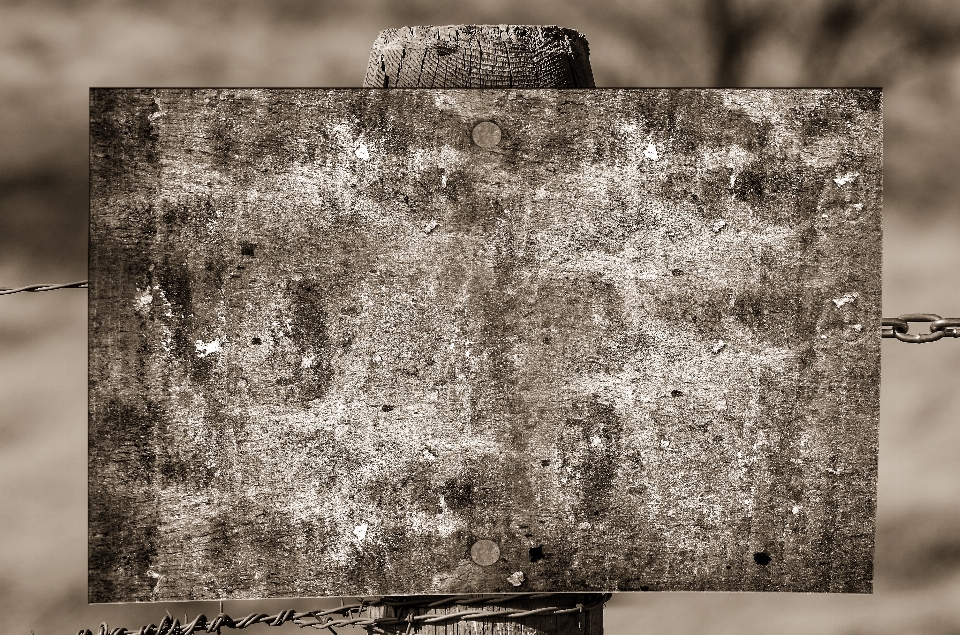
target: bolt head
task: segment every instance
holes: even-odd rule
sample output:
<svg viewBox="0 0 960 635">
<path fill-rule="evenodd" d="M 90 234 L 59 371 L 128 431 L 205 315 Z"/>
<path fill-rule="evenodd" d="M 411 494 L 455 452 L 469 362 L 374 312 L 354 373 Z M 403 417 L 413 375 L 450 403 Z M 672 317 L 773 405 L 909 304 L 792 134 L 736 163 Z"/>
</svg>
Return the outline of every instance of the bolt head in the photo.
<svg viewBox="0 0 960 635">
<path fill-rule="evenodd" d="M 475 144 L 484 148 L 491 148 L 497 146 L 501 140 L 501 129 L 494 123 L 489 121 L 485 121 L 477 124 L 472 131 L 472 138 Z"/>
<path fill-rule="evenodd" d="M 488 566 L 497 562 L 500 557 L 500 550 L 498 544 L 491 540 L 484 539 L 476 542 L 471 549 L 471 557 L 475 563 L 481 566 Z"/>
</svg>

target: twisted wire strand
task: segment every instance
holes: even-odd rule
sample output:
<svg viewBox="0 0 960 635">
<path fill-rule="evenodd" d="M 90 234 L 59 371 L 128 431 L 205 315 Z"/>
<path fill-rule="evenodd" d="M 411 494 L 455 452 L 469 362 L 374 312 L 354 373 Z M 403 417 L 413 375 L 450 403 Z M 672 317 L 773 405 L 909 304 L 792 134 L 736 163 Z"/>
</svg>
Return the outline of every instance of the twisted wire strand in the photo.
<svg viewBox="0 0 960 635">
<path fill-rule="evenodd" d="M 417 623 L 434 624 L 456 620 L 510 619 L 517 620 L 535 616 L 587 613 L 602 607 L 611 597 L 611 593 L 597 594 L 597 600 L 588 604 L 580 603 L 564 605 L 560 600 L 567 594 L 542 593 L 536 594 L 492 595 L 459 595 L 442 597 L 430 596 L 416 598 L 388 597 L 363 599 L 359 602 L 325 610 L 299 612 L 292 609 L 283 610 L 276 614 L 252 613 L 237 620 L 222 612 L 210 621 L 204 614 L 197 615 L 192 621 L 183 623 L 168 613 L 159 624 L 148 624 L 134 631 L 121 627 L 112 628 L 102 622 L 95 635 L 190 635 L 197 632 L 220 633 L 221 628 L 244 629 L 259 623 L 275 626 L 292 623 L 301 628 L 309 627 L 336 633 L 334 629 L 347 626 L 359 626 L 371 633 L 393 635 L 404 632 L 410 633 Z M 552 598 L 554 605 L 534 609 L 520 608 L 502 608 L 494 610 L 475 607 L 444 614 L 426 612 L 418 615 L 411 612 L 402 617 L 371 617 L 370 608 L 384 606 L 405 610 L 421 608 L 429 610 L 468 604 L 496 605 L 519 599 L 541 599 Z M 90 629 L 80 629 L 77 635 L 94 635 Z"/>
<path fill-rule="evenodd" d="M 70 288 L 88 288 L 88 281 L 85 280 L 76 282 L 63 284 L 35 284 L 17 288 L 0 288 L 0 295 L 9 295 L 24 292 L 39 292 Z"/>
<path fill-rule="evenodd" d="M 960 338 L 960 318 L 943 318 L 935 314 L 908 314 L 893 318 L 882 318 L 881 338 L 895 338 L 900 341 L 911 343 L 924 343 L 938 340 L 944 338 Z M 15 288 L 0 288 L 0 296 L 26 292 L 38 292 L 72 288 L 88 288 L 88 280 L 62 284 L 36 284 Z M 910 322 L 930 322 L 929 333 L 909 333 L 909 326 Z"/>
</svg>

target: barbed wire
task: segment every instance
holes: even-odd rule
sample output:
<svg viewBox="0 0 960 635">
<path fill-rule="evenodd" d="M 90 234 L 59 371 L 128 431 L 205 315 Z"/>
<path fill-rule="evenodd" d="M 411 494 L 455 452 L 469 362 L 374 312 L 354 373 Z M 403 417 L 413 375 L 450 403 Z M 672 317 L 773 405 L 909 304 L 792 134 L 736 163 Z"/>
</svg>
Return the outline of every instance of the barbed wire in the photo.
<svg viewBox="0 0 960 635">
<path fill-rule="evenodd" d="M 589 603 L 564 604 L 561 600 L 571 594 L 556 593 L 524 594 L 506 594 L 405 597 L 360 598 L 359 602 L 325 610 L 298 612 L 290 608 L 276 614 L 252 613 L 241 619 L 235 620 L 221 610 L 218 616 L 211 621 L 202 613 L 189 622 L 182 623 L 168 613 L 159 624 L 145 625 L 134 631 L 122 627 L 110 628 L 105 622 L 100 625 L 96 635 L 191 635 L 199 631 L 220 633 L 221 628 L 244 629 L 259 623 L 275 626 L 292 623 L 302 628 L 309 627 L 329 631 L 336 635 L 335 627 L 358 626 L 371 633 L 386 634 L 411 633 L 417 624 L 437 624 L 442 622 L 493 619 L 519 620 L 536 616 L 555 616 L 578 613 L 584 614 L 602 607 L 612 597 L 610 593 L 594 594 Z M 508 603 L 517 600 L 548 600 L 553 605 L 537 608 L 484 608 Z M 375 607 L 388 607 L 403 615 L 373 617 L 370 610 Z M 463 605 L 468 608 L 448 613 L 438 613 L 430 611 Z M 90 629 L 80 629 L 77 635 L 94 635 Z M 417 613 L 416 609 L 427 609 L 425 613 Z"/>
<path fill-rule="evenodd" d="M 918 314 L 903 314 L 895 318 L 882 318 L 882 338 L 895 338 L 901 341 L 911 343 L 925 343 L 939 340 L 945 337 L 960 338 L 960 318 L 943 318 L 935 314 Z M 24 292 L 37 292 L 71 288 L 88 288 L 88 280 L 64 284 L 37 284 L 16 288 L 0 288 L 0 295 L 7 295 Z M 913 334 L 908 332 L 910 322 L 930 323 L 929 332 Z"/>
<path fill-rule="evenodd" d="M 0 288 L 0 295 L 9 295 L 24 292 L 39 292 L 70 288 L 88 288 L 88 280 L 64 284 L 35 284 L 17 288 Z"/>
</svg>

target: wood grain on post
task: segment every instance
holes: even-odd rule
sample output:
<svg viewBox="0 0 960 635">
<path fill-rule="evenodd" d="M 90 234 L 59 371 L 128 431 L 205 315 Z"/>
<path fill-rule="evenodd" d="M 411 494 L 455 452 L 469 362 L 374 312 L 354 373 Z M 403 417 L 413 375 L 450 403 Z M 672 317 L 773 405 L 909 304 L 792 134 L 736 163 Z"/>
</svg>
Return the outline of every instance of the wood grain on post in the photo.
<svg viewBox="0 0 960 635">
<path fill-rule="evenodd" d="M 370 88 L 591 88 L 595 86 L 589 60 L 589 48 L 586 39 L 578 31 L 551 26 L 472 25 L 441 26 L 425 26 L 383 30 L 375 41 L 371 51 L 364 86 Z"/>
<path fill-rule="evenodd" d="M 426 26 L 383 30 L 375 41 L 371 51 L 364 86 L 370 88 L 595 88 L 589 60 L 589 48 L 586 39 L 577 31 L 554 26 L 472 25 Z M 483 619 L 483 632 L 492 635 L 559 635 L 569 633 L 600 635 L 602 631 L 602 606 L 588 613 L 548 614 L 520 619 Z M 477 622 L 418 623 L 414 632 L 456 635 L 475 632 Z M 420 608 L 404 610 L 403 616 L 430 612 L 439 615 L 471 609 L 491 609 L 490 605 L 481 600 L 473 603 L 452 605 L 436 609 Z M 536 610 L 556 604 L 556 598 L 519 598 L 492 608 Z M 595 603 L 599 594 L 567 594 L 564 605 Z M 399 616 L 392 607 L 371 607 L 374 616 L 392 617 Z"/>
</svg>

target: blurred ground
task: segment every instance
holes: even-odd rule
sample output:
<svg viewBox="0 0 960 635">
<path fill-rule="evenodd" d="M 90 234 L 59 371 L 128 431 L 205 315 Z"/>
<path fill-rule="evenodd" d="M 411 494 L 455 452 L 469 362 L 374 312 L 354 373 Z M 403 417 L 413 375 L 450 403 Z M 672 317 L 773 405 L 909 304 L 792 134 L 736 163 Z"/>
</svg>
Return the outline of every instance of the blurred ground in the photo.
<svg viewBox="0 0 960 635">
<path fill-rule="evenodd" d="M 948 1 L 813 0 L 806 2 L 739 0 L 466 1 L 450 7 L 437 0 L 277 1 L 75 0 L 0 3 L 0 286 L 86 278 L 87 172 L 87 90 L 92 86 L 359 86 L 370 46 L 380 29 L 404 25 L 471 23 L 557 24 L 575 28 L 587 35 L 597 86 L 816 85 L 879 85 L 885 88 L 885 167 L 884 316 L 923 310 L 960 317 L 960 4 Z M 664 634 L 960 634 L 960 340 L 946 340 L 918 348 L 887 340 L 883 346 L 880 479 L 875 594 L 868 596 L 662 593 L 616 596 L 606 609 L 606 632 Z M 0 623 L 0 633 L 66 634 L 102 622 L 134 628 L 172 613 L 217 612 L 214 603 L 86 606 L 86 291 L 66 290 L 0 298 Z M 226 610 L 234 616 L 286 607 L 333 606 L 335 600 L 227 602 Z"/>
</svg>

